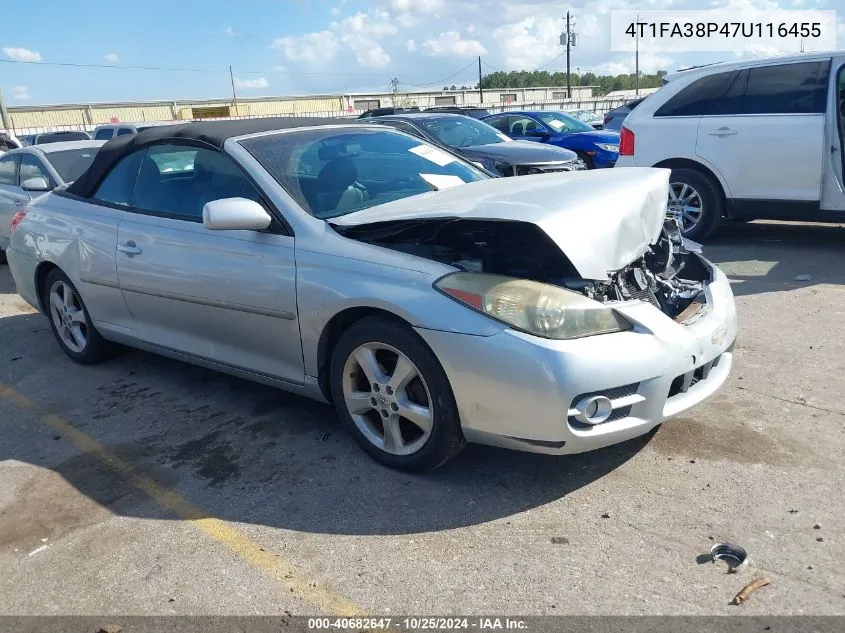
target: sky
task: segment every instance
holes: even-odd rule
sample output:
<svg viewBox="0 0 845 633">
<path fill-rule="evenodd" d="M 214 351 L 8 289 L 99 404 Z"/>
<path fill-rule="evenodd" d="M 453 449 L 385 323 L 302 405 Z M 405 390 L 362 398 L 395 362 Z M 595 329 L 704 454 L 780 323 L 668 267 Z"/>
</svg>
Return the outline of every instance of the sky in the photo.
<svg viewBox="0 0 845 633">
<path fill-rule="evenodd" d="M 845 46 L 845 0 L 574 0 L 569 4 L 556 0 L 228 0 L 133 0 L 0 0 L 4 26 L 0 31 L 0 87 L 7 105 L 225 98 L 232 94 L 228 67 L 232 65 L 237 96 L 329 94 L 388 90 L 392 79 L 398 79 L 400 90 L 441 89 L 444 85 L 477 83 L 477 56 L 482 56 L 484 74 L 496 70 L 566 70 L 559 39 L 567 9 L 571 10 L 578 39 L 570 57 L 573 71 L 613 74 L 634 71 L 634 54 L 610 51 L 609 30 L 611 9 L 836 9 L 839 47 Z M 640 53 L 641 71 L 672 70 L 692 65 L 734 59 L 741 53 Z M 117 66 L 94 69 L 86 65 Z"/>
</svg>

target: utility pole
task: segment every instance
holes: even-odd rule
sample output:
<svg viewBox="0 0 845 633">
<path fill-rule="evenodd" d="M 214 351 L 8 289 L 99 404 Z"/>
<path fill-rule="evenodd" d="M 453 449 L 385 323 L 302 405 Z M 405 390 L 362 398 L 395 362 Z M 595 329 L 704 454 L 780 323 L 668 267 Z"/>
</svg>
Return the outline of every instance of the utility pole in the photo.
<svg viewBox="0 0 845 633">
<path fill-rule="evenodd" d="M 566 19 L 566 72 L 567 98 L 571 99 L 572 97 L 571 91 L 570 70 L 570 61 L 571 39 L 572 41 L 570 30 L 570 12 L 567 10 Z"/>
<path fill-rule="evenodd" d="M 2 90 L 0 90 L 0 123 L 4 129 L 13 134 L 13 130 L 10 118 L 4 104 L 2 93 Z"/>
<path fill-rule="evenodd" d="M 233 99 L 233 104 L 235 111 L 235 116 L 239 115 L 238 114 L 238 106 L 234 79 L 232 66 L 229 64 L 229 70 L 232 89 Z"/>
<path fill-rule="evenodd" d="M 483 104 L 482 76 L 481 59 L 481 55 L 478 58 L 478 82 L 479 80 L 478 86 L 480 101 L 481 104 Z"/>
<path fill-rule="evenodd" d="M 639 73 L 638 52 L 639 32 L 640 26 L 639 15 L 637 15 L 637 28 L 636 32 L 635 55 L 635 95 L 638 96 L 639 94 Z"/>
<path fill-rule="evenodd" d="M 390 84 L 392 92 L 392 102 L 394 107 L 398 107 L 397 98 L 399 82 L 398 78 L 395 77 L 391 79 Z"/>
</svg>

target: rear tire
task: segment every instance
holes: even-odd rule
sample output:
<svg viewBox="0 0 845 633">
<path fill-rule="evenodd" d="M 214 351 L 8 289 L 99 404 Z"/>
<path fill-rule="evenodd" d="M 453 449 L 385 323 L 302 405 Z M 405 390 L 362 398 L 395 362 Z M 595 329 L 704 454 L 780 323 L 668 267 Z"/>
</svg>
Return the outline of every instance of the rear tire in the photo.
<svg viewBox="0 0 845 633">
<path fill-rule="evenodd" d="M 94 326 L 89 313 L 73 283 L 60 269 L 54 269 L 48 273 L 42 289 L 42 304 L 54 335 L 61 348 L 69 358 L 80 364 L 86 365 L 100 362 L 112 356 L 116 347 L 101 336 Z"/>
<path fill-rule="evenodd" d="M 676 212 L 680 213 L 684 237 L 700 242 L 707 238 L 718 227 L 725 210 L 725 202 L 717 183 L 709 176 L 698 170 L 690 168 L 673 168 L 670 175 L 669 210 L 675 205 Z"/>
<path fill-rule="evenodd" d="M 447 377 L 435 355 L 415 332 L 403 324 L 381 317 L 368 317 L 353 325 L 341 337 L 333 353 L 330 369 L 331 393 L 338 415 L 361 447 L 378 462 L 393 469 L 414 472 L 433 470 L 453 458 L 465 445 L 455 399 Z"/>
</svg>

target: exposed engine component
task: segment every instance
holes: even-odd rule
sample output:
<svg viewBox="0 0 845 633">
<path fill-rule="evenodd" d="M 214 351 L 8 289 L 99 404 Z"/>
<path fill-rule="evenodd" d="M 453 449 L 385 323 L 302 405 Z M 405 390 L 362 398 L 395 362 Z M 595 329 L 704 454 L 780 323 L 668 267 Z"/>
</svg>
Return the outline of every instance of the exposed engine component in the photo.
<svg viewBox="0 0 845 633">
<path fill-rule="evenodd" d="M 670 216 L 665 222 L 659 238 L 644 255 L 624 268 L 612 274 L 607 281 L 582 279 L 572 264 L 544 231 L 531 222 L 447 219 L 389 222 L 338 229 L 347 237 L 449 264 L 461 270 L 497 274 L 549 283 L 582 293 L 599 302 L 640 300 L 649 302 L 674 319 L 696 301 L 703 303 L 703 288 L 710 274 L 693 250 L 687 249 L 676 219 Z"/>
</svg>

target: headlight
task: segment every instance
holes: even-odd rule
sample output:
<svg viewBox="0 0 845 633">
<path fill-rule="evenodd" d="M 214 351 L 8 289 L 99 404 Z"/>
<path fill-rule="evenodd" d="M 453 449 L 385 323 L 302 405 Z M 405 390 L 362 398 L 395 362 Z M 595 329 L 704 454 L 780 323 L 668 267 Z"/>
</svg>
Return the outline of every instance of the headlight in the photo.
<svg viewBox="0 0 845 633">
<path fill-rule="evenodd" d="M 435 288 L 457 301 L 515 328 L 541 337 L 553 339 L 571 339 L 632 329 L 632 325 L 614 310 L 575 292 L 554 286 L 533 281 L 489 274 L 460 272 L 447 275 L 434 283 Z"/>
<path fill-rule="evenodd" d="M 606 151 L 615 153 L 619 153 L 619 144 L 607 144 L 597 143 L 596 146 Z"/>
</svg>

